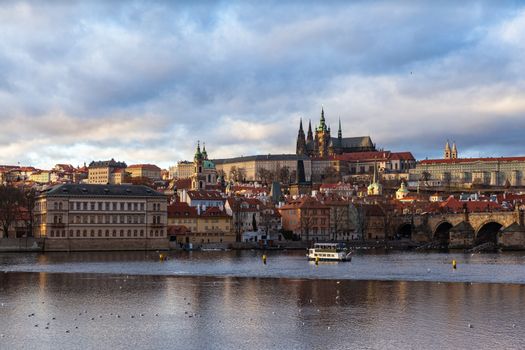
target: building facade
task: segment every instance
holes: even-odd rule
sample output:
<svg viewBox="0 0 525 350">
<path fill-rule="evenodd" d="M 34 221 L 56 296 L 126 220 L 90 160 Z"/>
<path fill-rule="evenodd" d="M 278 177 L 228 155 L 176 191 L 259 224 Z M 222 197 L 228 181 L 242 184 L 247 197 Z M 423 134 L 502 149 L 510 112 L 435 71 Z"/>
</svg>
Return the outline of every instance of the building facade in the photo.
<svg viewBox="0 0 525 350">
<path fill-rule="evenodd" d="M 511 186 L 516 187 L 525 186 L 525 157 L 501 157 L 497 158 L 473 158 L 441 159 L 432 159 L 420 161 L 417 165 L 415 169 L 411 169 L 409 175 L 409 185 L 416 186 L 422 181 L 428 186 L 470 186 L 474 185 L 493 186 Z"/>
<path fill-rule="evenodd" d="M 166 216 L 167 197 L 145 186 L 122 185 L 64 184 L 49 188 L 41 193 L 36 200 L 34 234 L 38 238 L 46 238 L 46 249 L 66 250 L 133 249 L 161 249 L 167 247 Z"/>
<path fill-rule="evenodd" d="M 266 155 L 260 155 L 214 160 L 217 171 L 224 173 L 225 178 L 229 181 L 235 181 L 234 173 L 242 171 L 242 180 L 249 181 L 260 181 L 260 175 L 263 170 L 275 174 L 280 173 L 281 169 L 286 168 L 291 178 L 297 173 L 298 161 L 302 159 L 304 167 L 305 180 L 310 182 L 312 171 L 311 161 L 306 155 L 283 154 L 277 154 L 275 155 L 270 154 Z"/>
<path fill-rule="evenodd" d="M 330 207 L 324 204 L 312 197 L 305 196 L 294 200 L 290 201 L 278 209 L 282 219 L 282 226 L 283 230 L 289 231 L 298 236 L 303 240 L 330 241 Z"/>
<path fill-rule="evenodd" d="M 123 162 L 118 162 L 113 159 L 106 161 L 93 161 L 89 164 L 88 171 L 88 184 L 120 184 L 124 182 L 125 178 L 127 165 Z"/>
<path fill-rule="evenodd" d="M 191 177 L 192 187 L 193 190 L 204 190 L 216 187 L 217 183 L 217 173 L 216 168 L 214 162 L 210 161 L 208 157 L 205 145 L 203 145 L 202 153 L 198 142 L 194 158 L 193 169 L 193 173 Z"/>
<path fill-rule="evenodd" d="M 143 177 L 148 178 L 155 181 L 157 180 L 161 180 L 161 169 L 157 166 L 153 164 L 135 164 L 127 167 L 126 172 L 133 178 L 139 178 Z"/>
</svg>

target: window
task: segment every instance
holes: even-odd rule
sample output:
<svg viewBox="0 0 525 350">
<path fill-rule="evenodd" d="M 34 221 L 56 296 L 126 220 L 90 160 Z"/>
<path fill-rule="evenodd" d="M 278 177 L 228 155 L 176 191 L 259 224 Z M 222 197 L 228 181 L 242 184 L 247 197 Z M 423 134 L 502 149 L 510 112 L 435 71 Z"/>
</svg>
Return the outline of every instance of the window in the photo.
<svg viewBox="0 0 525 350">
<path fill-rule="evenodd" d="M 93 203 L 90 203 L 90 209 L 94 211 L 95 209 L 95 202 L 91 202 Z"/>
<path fill-rule="evenodd" d="M 102 237 L 102 230 L 98 230 L 98 237 Z"/>
<path fill-rule="evenodd" d="M 80 237 L 81 233 L 80 235 L 80 230 L 77 230 L 76 232 L 76 236 L 79 237 Z"/>
<path fill-rule="evenodd" d="M 143 211 L 144 209 L 144 203 L 140 203 L 140 210 Z"/>
<path fill-rule="evenodd" d="M 87 230 L 83 230 L 83 237 L 87 237 Z"/>
<path fill-rule="evenodd" d="M 124 230 L 120 230 L 120 237 L 123 237 L 124 235 Z"/>
<path fill-rule="evenodd" d="M 137 230 L 134 230 L 133 232 L 133 236 L 136 237 L 137 235 Z"/>
<path fill-rule="evenodd" d="M 95 236 L 95 234 L 94 230 L 91 230 L 90 232 L 90 236 L 93 237 Z"/>
<path fill-rule="evenodd" d="M 54 237 L 54 230 L 51 230 L 50 235 L 50 237 Z"/>
<path fill-rule="evenodd" d="M 128 230 L 127 233 L 127 237 L 131 237 L 131 230 Z"/>
<path fill-rule="evenodd" d="M 115 237 L 116 237 L 117 232 L 115 231 L 117 230 L 113 230 L 112 232 L 112 236 Z"/>
<path fill-rule="evenodd" d="M 109 230 L 106 230 L 105 233 L 105 237 L 109 237 Z"/>
<path fill-rule="evenodd" d="M 144 235 L 144 231 L 142 230 L 140 230 L 140 237 L 143 237 Z"/>
</svg>

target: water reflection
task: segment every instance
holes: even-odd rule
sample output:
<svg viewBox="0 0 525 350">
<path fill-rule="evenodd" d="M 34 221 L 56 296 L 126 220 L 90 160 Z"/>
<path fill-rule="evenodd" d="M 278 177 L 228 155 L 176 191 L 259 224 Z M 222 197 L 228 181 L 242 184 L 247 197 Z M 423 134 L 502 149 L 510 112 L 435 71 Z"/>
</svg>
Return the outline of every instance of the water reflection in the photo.
<svg viewBox="0 0 525 350">
<path fill-rule="evenodd" d="M 491 347 L 520 348 L 523 343 L 525 285 L 406 282 L 246 278 L 173 277 L 84 274 L 0 273 L 1 330 L 0 348 L 164 348 L 255 348 L 259 349 L 308 348 L 443 348 L 482 349 Z"/>
</svg>

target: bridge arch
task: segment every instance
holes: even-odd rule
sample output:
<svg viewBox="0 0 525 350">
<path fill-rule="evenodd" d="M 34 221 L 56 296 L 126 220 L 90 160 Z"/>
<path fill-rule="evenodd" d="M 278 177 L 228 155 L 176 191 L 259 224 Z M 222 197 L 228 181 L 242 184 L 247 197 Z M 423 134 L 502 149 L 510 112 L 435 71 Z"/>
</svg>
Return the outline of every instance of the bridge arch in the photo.
<svg viewBox="0 0 525 350">
<path fill-rule="evenodd" d="M 494 220 L 489 220 L 480 225 L 477 231 L 475 236 L 476 244 L 481 244 L 489 242 L 497 243 L 498 234 L 504 225 Z"/>
<path fill-rule="evenodd" d="M 414 231 L 414 226 L 410 223 L 404 223 L 400 225 L 399 225 L 396 231 L 396 236 L 399 238 L 403 238 L 412 239 L 412 235 Z"/>
<path fill-rule="evenodd" d="M 449 232 L 450 230 L 453 226 L 450 222 L 446 221 L 441 221 L 441 222 L 437 224 L 434 230 L 433 235 L 433 240 L 435 241 L 439 241 L 442 245 L 446 245 L 448 246 L 450 239 Z"/>
</svg>

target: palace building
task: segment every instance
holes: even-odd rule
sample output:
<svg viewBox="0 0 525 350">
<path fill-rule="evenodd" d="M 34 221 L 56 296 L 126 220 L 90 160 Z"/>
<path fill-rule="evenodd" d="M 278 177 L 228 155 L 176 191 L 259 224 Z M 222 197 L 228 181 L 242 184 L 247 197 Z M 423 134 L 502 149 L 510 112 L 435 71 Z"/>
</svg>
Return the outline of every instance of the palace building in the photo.
<svg viewBox="0 0 525 350">
<path fill-rule="evenodd" d="M 296 145 L 296 155 L 306 155 L 310 157 L 325 157 L 339 154 L 355 152 L 365 152 L 376 151 L 375 145 L 369 136 L 353 137 L 342 138 L 342 133 L 341 123 L 340 119 L 337 137 L 332 137 L 330 126 L 327 126 L 324 114 L 324 109 L 322 109 L 319 125 L 315 129 L 315 135 L 312 131 L 311 121 L 310 120 L 307 135 L 305 136 L 301 118 Z"/>
</svg>

